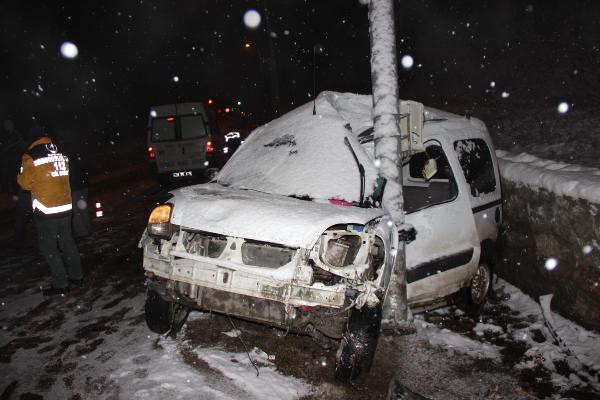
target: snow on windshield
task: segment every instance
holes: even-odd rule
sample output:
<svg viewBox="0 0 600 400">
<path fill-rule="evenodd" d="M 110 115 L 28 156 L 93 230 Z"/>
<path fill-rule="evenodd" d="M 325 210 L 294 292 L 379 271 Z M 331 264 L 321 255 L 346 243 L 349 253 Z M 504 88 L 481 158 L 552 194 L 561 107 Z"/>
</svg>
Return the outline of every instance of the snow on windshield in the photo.
<svg viewBox="0 0 600 400">
<path fill-rule="evenodd" d="M 312 114 L 313 102 L 308 103 L 263 126 L 257 128 L 226 164 L 217 177 L 217 183 L 233 187 L 289 196 L 306 197 L 317 200 L 338 199 L 353 202 L 360 202 L 360 173 L 351 151 L 343 140 L 347 137 L 359 161 L 365 167 L 365 197 L 372 194 L 377 172 L 373 164 L 372 157 L 357 141 L 356 136 L 372 124 L 371 117 L 370 96 L 347 95 L 324 92 L 316 98 L 316 115 Z"/>
</svg>

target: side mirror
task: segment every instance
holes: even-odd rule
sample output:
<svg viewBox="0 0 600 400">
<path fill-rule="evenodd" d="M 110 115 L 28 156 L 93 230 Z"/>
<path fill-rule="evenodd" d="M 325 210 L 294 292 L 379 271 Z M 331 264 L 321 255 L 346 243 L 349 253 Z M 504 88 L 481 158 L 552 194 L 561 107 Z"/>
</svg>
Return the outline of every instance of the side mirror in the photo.
<svg viewBox="0 0 600 400">
<path fill-rule="evenodd" d="M 381 176 L 378 176 L 376 180 L 375 185 L 374 191 L 372 197 L 374 203 L 379 204 L 381 203 L 387 180 Z"/>
</svg>

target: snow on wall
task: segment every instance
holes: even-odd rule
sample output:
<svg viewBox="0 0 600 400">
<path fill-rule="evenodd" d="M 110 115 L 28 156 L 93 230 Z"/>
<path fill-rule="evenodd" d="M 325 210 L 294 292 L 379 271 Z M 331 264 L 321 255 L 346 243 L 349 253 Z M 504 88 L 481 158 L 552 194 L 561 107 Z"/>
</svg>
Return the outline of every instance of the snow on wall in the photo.
<svg viewBox="0 0 600 400">
<path fill-rule="evenodd" d="M 598 210 L 600 203 L 600 170 L 540 159 L 525 153 L 514 155 L 497 150 L 502 180 L 503 198 L 503 257 L 496 270 L 500 275 L 534 297 L 554 293 L 553 305 L 561 314 L 576 321 L 586 328 L 600 330 L 600 315 L 597 311 L 600 307 L 600 214 Z"/>
<path fill-rule="evenodd" d="M 586 167 L 549 160 L 541 159 L 527 153 L 513 154 L 497 149 L 496 154 L 499 160 L 501 176 L 508 181 L 525 185 L 535 189 L 543 188 L 555 194 L 588 200 L 593 203 L 600 203 L 600 169 Z"/>
</svg>

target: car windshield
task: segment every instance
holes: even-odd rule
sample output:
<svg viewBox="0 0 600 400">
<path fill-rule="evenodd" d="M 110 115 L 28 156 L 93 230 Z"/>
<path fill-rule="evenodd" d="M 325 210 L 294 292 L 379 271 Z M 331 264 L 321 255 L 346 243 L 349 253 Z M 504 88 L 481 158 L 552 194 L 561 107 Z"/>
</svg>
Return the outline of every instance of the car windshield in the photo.
<svg viewBox="0 0 600 400">
<path fill-rule="evenodd" d="M 317 116 L 312 114 L 313 102 L 307 104 L 255 130 L 227 163 L 216 178 L 217 182 L 223 185 L 239 188 L 316 200 L 336 199 L 356 203 L 360 202 L 361 182 L 361 173 L 350 148 L 354 150 L 358 160 L 365 168 L 365 179 L 364 192 L 366 197 L 372 195 L 377 173 L 371 156 L 372 152 L 357 141 L 357 133 L 361 132 L 360 122 L 350 121 L 347 115 L 364 116 L 365 124 L 370 124 L 370 97 L 365 97 L 366 104 L 360 102 L 351 106 L 358 109 L 346 115 L 339 110 L 338 98 L 328 92 L 316 99 Z M 348 145 L 344 140 L 347 136 Z"/>
</svg>

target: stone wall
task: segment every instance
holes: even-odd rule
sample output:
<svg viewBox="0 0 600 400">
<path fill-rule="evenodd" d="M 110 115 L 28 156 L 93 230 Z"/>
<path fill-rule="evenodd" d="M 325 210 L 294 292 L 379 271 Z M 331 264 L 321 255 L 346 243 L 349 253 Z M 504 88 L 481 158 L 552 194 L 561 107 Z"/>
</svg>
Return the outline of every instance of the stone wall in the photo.
<svg viewBox="0 0 600 400">
<path fill-rule="evenodd" d="M 521 184 L 503 180 L 502 184 L 503 196 L 503 253 L 495 272 L 499 275 L 536 299 L 541 295 L 554 293 L 551 309 L 589 329 L 600 330 L 600 205 L 588 201 L 555 194 L 542 188 L 537 189 Z M 558 259 L 558 265 L 552 271 L 544 267 L 548 258 Z"/>
</svg>

